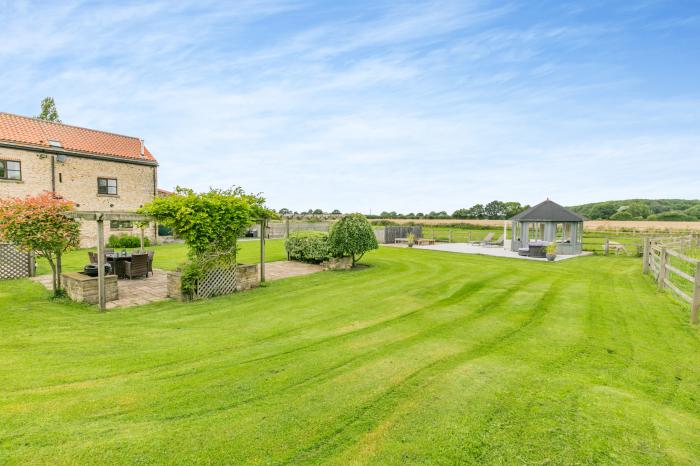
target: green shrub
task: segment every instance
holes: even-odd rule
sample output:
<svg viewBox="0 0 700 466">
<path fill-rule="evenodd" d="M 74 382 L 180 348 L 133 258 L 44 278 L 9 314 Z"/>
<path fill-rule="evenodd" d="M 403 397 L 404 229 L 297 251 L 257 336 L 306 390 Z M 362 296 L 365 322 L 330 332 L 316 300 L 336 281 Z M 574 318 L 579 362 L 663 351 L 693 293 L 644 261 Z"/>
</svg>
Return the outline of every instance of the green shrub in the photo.
<svg viewBox="0 0 700 466">
<path fill-rule="evenodd" d="M 314 231 L 298 231 L 290 234 L 285 243 L 285 247 L 289 255 L 290 259 L 296 260 L 304 262 L 319 263 L 327 260 L 330 256 L 328 242 L 328 234 L 324 232 Z"/>
<path fill-rule="evenodd" d="M 133 235 L 111 235 L 108 240 L 107 247 L 116 249 L 121 248 L 137 248 L 141 246 L 140 237 Z M 144 237 L 144 247 L 148 247 L 150 245 L 150 241 L 148 237 Z"/>
<path fill-rule="evenodd" d="M 378 244 L 372 227 L 366 218 L 361 214 L 349 214 L 342 217 L 332 225 L 328 239 L 328 243 L 331 255 L 335 257 L 342 257 L 351 256 L 353 265 L 362 258 L 366 252 L 374 249 L 378 249 Z"/>
</svg>

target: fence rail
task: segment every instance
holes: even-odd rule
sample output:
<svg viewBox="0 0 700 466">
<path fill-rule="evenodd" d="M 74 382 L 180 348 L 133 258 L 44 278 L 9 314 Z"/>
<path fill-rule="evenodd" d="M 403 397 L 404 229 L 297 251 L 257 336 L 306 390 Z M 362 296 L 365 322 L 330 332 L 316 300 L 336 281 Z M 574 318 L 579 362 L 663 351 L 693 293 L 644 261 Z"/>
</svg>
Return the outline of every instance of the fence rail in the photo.
<svg viewBox="0 0 700 466">
<path fill-rule="evenodd" d="M 691 324 L 698 324 L 700 308 L 700 260 L 689 256 L 686 252 L 700 247 L 700 238 L 690 235 L 685 237 L 665 238 L 645 238 L 643 250 L 643 273 L 647 274 L 650 272 L 655 278 L 660 289 L 668 288 L 677 296 L 691 305 Z"/>
</svg>

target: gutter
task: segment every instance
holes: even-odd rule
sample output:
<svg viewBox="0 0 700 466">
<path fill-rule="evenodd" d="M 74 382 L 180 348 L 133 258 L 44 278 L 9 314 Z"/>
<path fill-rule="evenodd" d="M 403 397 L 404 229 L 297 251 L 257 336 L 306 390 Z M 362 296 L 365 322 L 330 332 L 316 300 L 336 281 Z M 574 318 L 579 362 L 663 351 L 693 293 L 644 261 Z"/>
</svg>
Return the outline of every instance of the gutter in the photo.
<svg viewBox="0 0 700 466">
<path fill-rule="evenodd" d="M 87 152 L 75 151 L 57 148 L 40 147 L 31 145 L 17 144 L 5 141 L 0 141 L 0 147 L 13 148 L 11 149 L 25 150 L 39 153 L 60 155 L 60 154 L 78 157 L 87 158 L 110 161 L 119 163 L 136 164 L 158 167 L 159 165 L 156 160 L 141 160 L 133 158 L 96 154 Z"/>
</svg>

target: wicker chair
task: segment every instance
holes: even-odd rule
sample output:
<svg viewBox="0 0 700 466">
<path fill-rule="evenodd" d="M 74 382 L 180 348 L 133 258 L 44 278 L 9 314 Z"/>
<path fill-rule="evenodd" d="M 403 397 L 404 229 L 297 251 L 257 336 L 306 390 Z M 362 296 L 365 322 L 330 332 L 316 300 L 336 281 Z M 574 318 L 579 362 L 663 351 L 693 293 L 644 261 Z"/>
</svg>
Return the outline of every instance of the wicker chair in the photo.
<svg viewBox="0 0 700 466">
<path fill-rule="evenodd" d="M 124 263 L 124 268 L 125 276 L 132 280 L 135 277 L 148 277 L 148 254 L 132 254 L 130 262 L 126 261 Z"/>
</svg>

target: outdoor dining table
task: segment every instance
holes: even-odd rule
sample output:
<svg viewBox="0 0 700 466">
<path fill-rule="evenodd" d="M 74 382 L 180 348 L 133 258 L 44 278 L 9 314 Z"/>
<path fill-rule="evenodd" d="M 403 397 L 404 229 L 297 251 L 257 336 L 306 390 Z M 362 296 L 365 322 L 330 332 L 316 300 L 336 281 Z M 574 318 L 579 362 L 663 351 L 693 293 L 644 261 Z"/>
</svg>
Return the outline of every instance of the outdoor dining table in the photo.
<svg viewBox="0 0 700 466">
<path fill-rule="evenodd" d="M 116 252 L 111 253 L 106 253 L 105 256 L 108 261 L 113 263 L 114 265 L 113 269 L 118 278 L 125 278 L 125 271 L 124 262 L 127 261 L 131 262 L 132 254 L 128 252 L 124 253 Z"/>
</svg>

